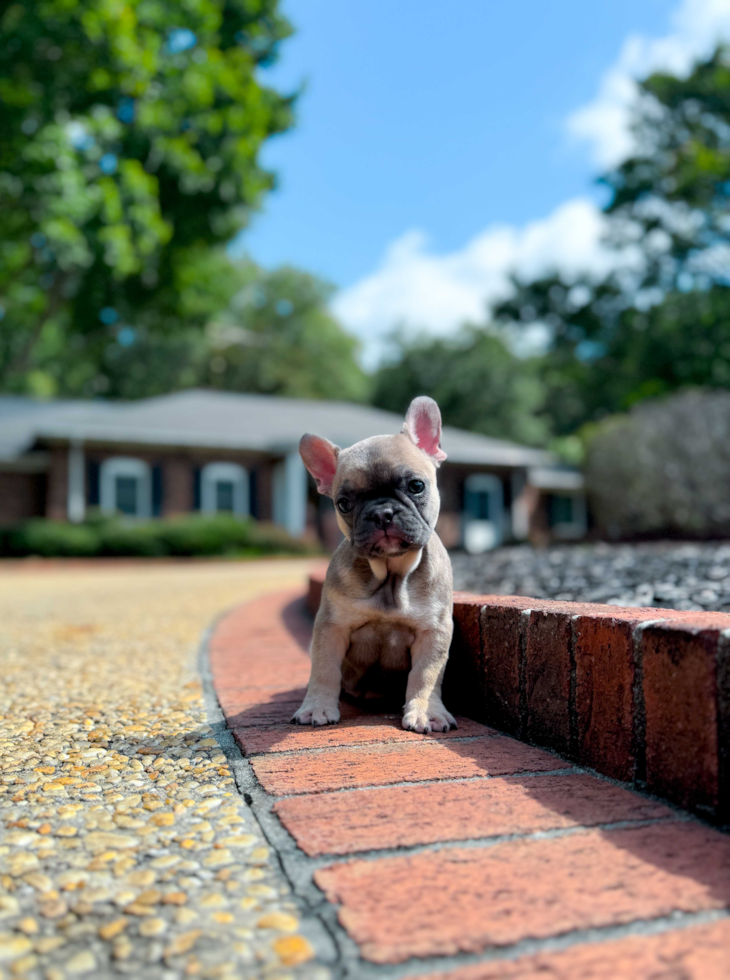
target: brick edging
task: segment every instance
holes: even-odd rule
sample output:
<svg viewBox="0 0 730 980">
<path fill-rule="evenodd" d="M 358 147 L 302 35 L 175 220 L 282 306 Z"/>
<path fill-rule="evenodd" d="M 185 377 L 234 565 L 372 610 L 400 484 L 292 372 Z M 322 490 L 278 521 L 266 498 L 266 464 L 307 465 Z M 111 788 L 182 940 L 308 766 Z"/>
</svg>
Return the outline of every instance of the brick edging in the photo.
<svg viewBox="0 0 730 980">
<path fill-rule="evenodd" d="M 730 614 L 650 608 L 630 608 L 519 597 L 455 593 L 454 600 L 455 635 L 444 687 L 448 707 L 532 744 L 548 747 L 581 765 L 618 780 L 631 783 L 721 823 L 730 821 Z M 306 605 L 314 616 L 319 605 L 325 572 L 318 569 L 310 577 Z"/>
<path fill-rule="evenodd" d="M 342 722 L 320 728 L 287 724 L 308 680 L 311 626 L 301 592 L 261 596 L 225 615 L 210 633 L 203 657 L 231 737 L 229 746 L 238 788 L 255 814 L 298 900 L 304 937 L 297 964 L 315 955 L 340 980 L 493 980 L 542 975 L 582 980 L 590 973 L 647 980 L 672 966 L 694 980 L 730 974 L 730 839 L 679 811 L 468 718 L 460 717 L 457 731 L 424 735 L 402 730 L 399 714 L 378 714 L 341 700 Z M 456 605 L 457 633 L 451 676 L 455 698 L 466 689 L 458 671 L 495 667 L 494 643 L 514 639 L 507 623 L 501 635 L 489 618 L 504 607 L 517 613 L 522 659 L 550 648 L 549 638 L 574 637 L 574 618 L 566 635 L 559 603 L 528 611 L 522 600 L 458 596 Z M 517 694 L 528 697 L 534 668 L 524 664 L 517 672 Z M 568 682 L 568 701 L 575 706 L 578 684 Z M 576 642 L 571 639 L 569 664 L 577 663 Z M 537 723 L 528 699 L 527 724 Z M 573 745 L 575 725 L 568 724 L 568 742 Z M 244 900 L 256 902 L 254 884 Z"/>
</svg>

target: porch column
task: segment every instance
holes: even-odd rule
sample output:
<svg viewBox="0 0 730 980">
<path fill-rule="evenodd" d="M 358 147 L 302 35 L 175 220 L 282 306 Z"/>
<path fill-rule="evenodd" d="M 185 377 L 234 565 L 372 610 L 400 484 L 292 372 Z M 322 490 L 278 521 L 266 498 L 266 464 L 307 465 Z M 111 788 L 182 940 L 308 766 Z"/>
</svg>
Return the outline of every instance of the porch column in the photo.
<svg viewBox="0 0 730 980">
<path fill-rule="evenodd" d="M 526 475 L 525 471 L 515 470 L 512 475 L 511 483 L 512 499 L 511 512 L 512 536 L 517 540 L 525 540 L 529 537 L 530 523 L 530 516 Z"/>
<path fill-rule="evenodd" d="M 67 492 L 67 517 L 70 523 L 81 523 L 85 516 L 85 457 L 82 440 L 71 440 L 68 451 L 68 460 L 67 473 L 68 477 Z"/>
<path fill-rule="evenodd" d="M 304 532 L 306 522 L 307 476 L 305 467 L 297 450 L 292 450 L 286 456 L 274 469 L 273 502 L 273 516 L 275 523 L 282 524 L 292 536 L 299 536 Z"/>
</svg>

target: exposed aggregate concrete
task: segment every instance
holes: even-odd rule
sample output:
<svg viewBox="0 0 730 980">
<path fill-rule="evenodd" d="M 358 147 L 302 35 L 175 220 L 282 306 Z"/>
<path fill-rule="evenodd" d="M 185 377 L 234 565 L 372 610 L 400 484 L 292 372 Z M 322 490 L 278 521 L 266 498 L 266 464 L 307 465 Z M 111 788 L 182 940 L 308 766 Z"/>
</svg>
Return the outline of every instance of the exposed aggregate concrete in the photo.
<svg viewBox="0 0 730 980">
<path fill-rule="evenodd" d="M 164 565 L 0 568 L 0 651 L 3 683 L 0 692 L 0 979 L 57 980 L 126 976 L 141 980 L 175 980 L 185 978 L 295 980 L 327 980 L 328 970 L 316 962 L 315 950 L 301 929 L 298 908 L 253 815 L 239 795 L 228 763 L 207 722 L 195 657 L 202 632 L 220 611 L 262 593 L 303 584 L 307 566 L 303 561 Z"/>
</svg>

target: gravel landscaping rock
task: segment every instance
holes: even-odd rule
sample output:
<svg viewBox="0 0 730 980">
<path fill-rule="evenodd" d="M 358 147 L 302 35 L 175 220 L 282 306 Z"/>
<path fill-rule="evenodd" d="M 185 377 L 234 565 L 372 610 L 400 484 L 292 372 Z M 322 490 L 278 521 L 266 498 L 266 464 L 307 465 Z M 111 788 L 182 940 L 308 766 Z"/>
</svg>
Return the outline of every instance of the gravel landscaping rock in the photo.
<svg viewBox="0 0 730 980">
<path fill-rule="evenodd" d="M 82 568 L 0 569 L 0 652 L 3 668 L 0 723 L 0 978 L 55 980 L 125 976 L 140 980 L 174 980 L 190 977 L 242 980 L 251 978 L 325 980 L 329 971 L 316 963 L 315 952 L 301 927 L 298 907 L 250 809 L 238 793 L 230 767 L 208 723 L 195 659 L 202 632 L 221 610 L 262 593 L 303 583 L 307 565 L 300 562 Z"/>
<path fill-rule="evenodd" d="M 526 545 L 506 547 L 477 556 L 459 553 L 451 555 L 456 589 L 485 594 L 521 595 L 529 597 L 641 607 L 651 607 L 730 612 L 730 543 L 690 543 L 662 542 L 657 543 L 609 545 L 604 543 L 549 547 L 540 551 Z"/>
</svg>

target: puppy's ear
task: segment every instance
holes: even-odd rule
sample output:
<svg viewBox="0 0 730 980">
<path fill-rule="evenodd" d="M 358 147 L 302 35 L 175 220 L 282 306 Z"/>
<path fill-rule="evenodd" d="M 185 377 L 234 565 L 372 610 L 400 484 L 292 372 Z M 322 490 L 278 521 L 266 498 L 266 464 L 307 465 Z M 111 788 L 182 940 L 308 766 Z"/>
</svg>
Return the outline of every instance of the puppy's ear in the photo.
<svg viewBox="0 0 730 980">
<path fill-rule="evenodd" d="M 437 403 L 431 398 L 427 396 L 419 396 L 412 401 L 407 412 L 405 422 L 402 430 L 404 434 L 408 435 L 419 448 L 428 454 L 437 465 L 447 458 L 445 452 L 440 448 L 441 432 L 441 416 Z"/>
<path fill-rule="evenodd" d="M 307 469 L 316 481 L 318 492 L 324 495 L 331 496 L 333 482 L 337 467 L 337 459 L 341 449 L 326 439 L 307 433 L 302 437 L 299 447 L 299 451 Z"/>
</svg>

